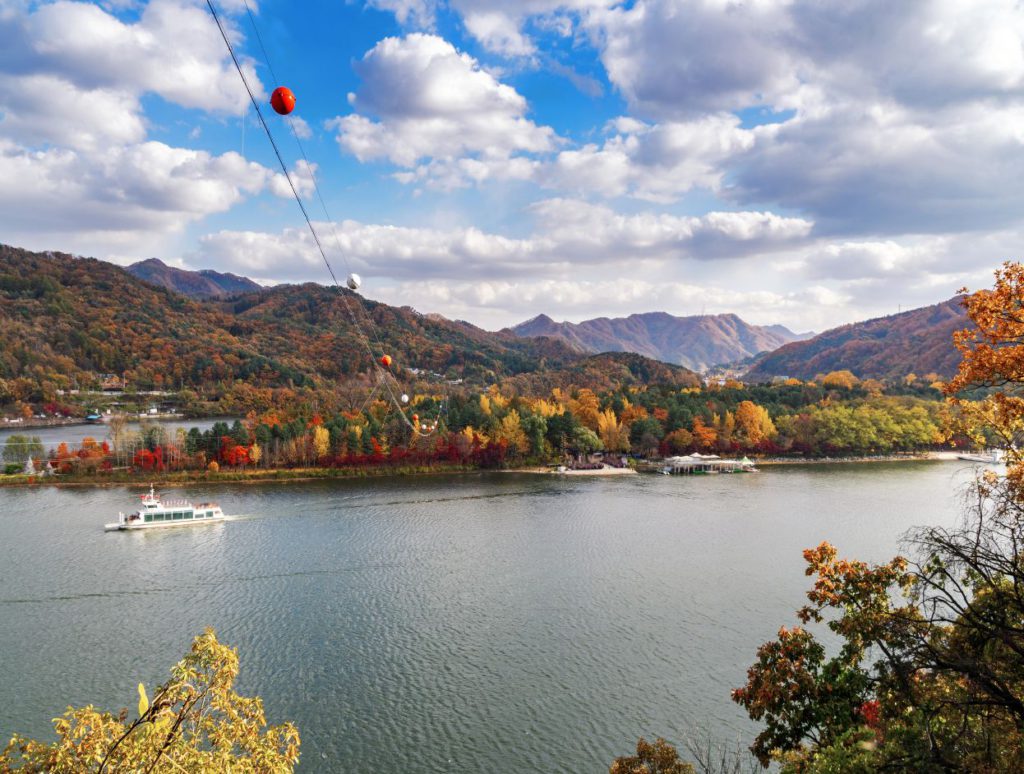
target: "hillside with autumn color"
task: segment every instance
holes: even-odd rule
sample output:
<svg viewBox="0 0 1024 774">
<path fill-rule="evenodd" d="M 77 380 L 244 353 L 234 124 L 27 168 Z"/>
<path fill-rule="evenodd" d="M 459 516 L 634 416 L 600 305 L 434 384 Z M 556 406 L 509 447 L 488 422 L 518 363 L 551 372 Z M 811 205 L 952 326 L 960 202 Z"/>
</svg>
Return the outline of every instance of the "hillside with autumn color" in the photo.
<svg viewBox="0 0 1024 774">
<path fill-rule="evenodd" d="M 134 390 L 190 390 L 211 401 L 234 395 L 222 408 L 236 411 L 267 403 L 266 390 L 328 391 L 370 370 L 372 361 L 387 353 L 393 358 L 396 374 L 481 384 L 516 376 L 535 378 L 545 385 L 566 387 L 571 380 L 594 380 L 598 387 L 617 386 L 616 375 L 637 382 L 643 374 L 664 374 L 670 381 L 697 382 L 686 369 L 672 369 L 642 360 L 612 369 L 597 365 L 559 340 L 519 338 L 509 333 L 490 333 L 467 323 L 374 302 L 348 291 L 312 284 L 278 287 L 200 302 L 142 281 L 120 267 L 97 260 L 54 253 L 41 254 L 0 245 L 0 322 L 5 342 L 0 351 L 0 403 L 52 401 L 60 391 L 97 388 L 105 374 L 124 378 Z"/>
<path fill-rule="evenodd" d="M 790 377 L 807 380 L 836 370 L 848 370 L 862 379 L 900 379 L 912 374 L 935 374 L 944 378 L 951 377 L 956 371 L 961 358 L 952 344 L 953 332 L 970 326 L 960 296 L 941 303 L 897 314 L 842 326 L 822 333 L 807 340 L 787 344 L 756 361 L 744 378 L 751 381 L 762 381 L 777 377 Z"/>
</svg>

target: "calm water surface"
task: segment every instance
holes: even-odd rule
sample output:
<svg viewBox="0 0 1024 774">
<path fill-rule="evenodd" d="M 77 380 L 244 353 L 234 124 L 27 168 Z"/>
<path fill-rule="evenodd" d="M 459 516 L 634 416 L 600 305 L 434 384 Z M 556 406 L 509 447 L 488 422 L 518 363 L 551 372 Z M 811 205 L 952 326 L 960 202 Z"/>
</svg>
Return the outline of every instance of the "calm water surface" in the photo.
<svg viewBox="0 0 1024 774">
<path fill-rule="evenodd" d="M 15 731 L 43 737 L 65 705 L 134 706 L 136 682 L 156 685 L 206 625 L 241 651 L 240 691 L 264 696 L 270 722 L 293 719 L 301 729 L 303 771 L 452 772 L 602 772 L 641 735 L 662 735 L 681 743 L 690 728 L 705 727 L 721 740 L 749 740 L 753 726 L 727 697 L 740 684 L 759 644 L 793 622 L 807 584 L 800 551 L 828 538 L 846 555 L 880 561 L 894 555 L 907 528 L 955 520 L 956 495 L 973 472 L 953 462 L 778 467 L 749 476 L 570 478 L 506 474 L 168 490 L 167 495 L 216 500 L 236 519 L 224 524 L 146 533 L 103 533 L 102 524 L 135 503 L 138 489 L 4 489 L 0 498 L 0 740 Z"/>
</svg>

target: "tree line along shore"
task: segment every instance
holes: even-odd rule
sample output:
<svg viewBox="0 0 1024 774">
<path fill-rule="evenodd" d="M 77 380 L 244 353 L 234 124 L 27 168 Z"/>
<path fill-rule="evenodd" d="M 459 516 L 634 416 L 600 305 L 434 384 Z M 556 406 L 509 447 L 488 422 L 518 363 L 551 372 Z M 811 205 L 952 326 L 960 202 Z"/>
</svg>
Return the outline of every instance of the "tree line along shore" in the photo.
<svg viewBox="0 0 1024 774">
<path fill-rule="evenodd" d="M 449 469 L 517 469 L 584 461 L 598 454 L 650 459 L 690 453 L 745 454 L 765 461 L 788 462 L 833 458 L 892 458 L 986 445 L 992 439 L 966 429 L 960 410 L 941 400 L 938 380 L 910 378 L 887 384 L 873 380 L 861 381 L 848 372 L 833 372 L 806 383 L 793 379 L 773 385 L 745 385 L 737 382 L 701 387 L 654 384 L 598 393 L 588 388 L 566 391 L 556 388 L 543 397 L 528 397 L 495 385 L 481 392 L 427 393 L 411 395 L 412 424 L 385 400 L 369 400 L 363 408 L 323 413 L 306 404 L 250 411 L 242 420 L 169 433 L 158 423 L 145 423 L 135 431 L 118 415 L 97 426 L 97 437 L 47 449 L 29 432 L 8 436 L 2 447 L 4 465 L 0 482 L 21 483 L 42 478 L 71 481 L 129 481 L 157 476 L 164 480 L 258 480 L 262 478 L 344 476 Z M 435 417 L 431 426 L 420 425 L 418 415 Z"/>
</svg>

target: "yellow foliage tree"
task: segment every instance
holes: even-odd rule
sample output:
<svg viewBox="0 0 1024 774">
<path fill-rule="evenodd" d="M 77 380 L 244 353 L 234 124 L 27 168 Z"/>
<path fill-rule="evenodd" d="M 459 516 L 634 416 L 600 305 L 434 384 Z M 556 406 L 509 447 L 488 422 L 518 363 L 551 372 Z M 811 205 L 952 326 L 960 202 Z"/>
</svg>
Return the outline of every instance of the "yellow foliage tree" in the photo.
<svg viewBox="0 0 1024 774">
<path fill-rule="evenodd" d="M 821 381 L 825 387 L 851 389 L 859 384 L 859 380 L 850 370 L 841 370 L 831 372 L 824 376 Z"/>
<path fill-rule="evenodd" d="M 588 388 L 580 389 L 575 399 L 570 399 L 568 405 L 570 412 L 586 427 L 596 432 L 598 427 L 599 401 L 596 395 Z"/>
<path fill-rule="evenodd" d="M 629 426 L 617 419 L 613 410 L 609 408 L 598 414 L 598 435 L 608 452 L 624 452 L 630 449 Z"/>
<path fill-rule="evenodd" d="M 737 430 L 740 440 L 748 446 L 754 446 L 764 441 L 775 437 L 777 430 L 766 409 L 750 401 L 742 401 L 737 407 L 735 414 Z"/>
<path fill-rule="evenodd" d="M 547 418 L 563 414 L 566 408 L 555 401 L 550 401 L 541 398 L 531 401 L 527 401 L 527 405 L 531 408 L 532 412 L 542 417 Z"/>
<path fill-rule="evenodd" d="M 77 773 L 82 772 L 248 772 L 292 772 L 299 761 L 300 734 L 291 722 L 267 728 L 262 699 L 241 697 L 232 689 L 239 670 L 237 651 L 219 642 L 211 629 L 194 639 L 190 653 L 171 669 L 171 680 L 155 689 L 151 702 L 143 684 L 139 683 L 138 717 L 129 722 L 126 711 L 118 716 L 89 707 L 68 710 L 53 721 L 57 739 L 53 742 L 42 742 L 15 735 L 0 756 L 0 771 Z"/>
<path fill-rule="evenodd" d="M 321 458 L 327 455 L 330 445 L 330 435 L 328 429 L 320 425 L 313 427 L 313 447 L 316 458 Z"/>
<path fill-rule="evenodd" d="M 499 412 L 505 409 L 509 403 L 509 399 L 501 393 L 497 385 L 491 385 L 488 389 L 487 395 L 490 401 L 492 411 L 497 411 Z"/>
<path fill-rule="evenodd" d="M 501 421 L 494 435 L 496 441 L 506 441 L 509 449 L 513 449 L 520 454 L 527 454 L 530 449 L 529 441 L 522 427 L 519 413 L 512 409 Z"/>
<path fill-rule="evenodd" d="M 263 456 L 262 447 L 257 443 L 253 443 L 249 450 L 249 458 L 255 467 L 258 465 Z"/>
<path fill-rule="evenodd" d="M 471 445 L 475 439 L 479 439 L 480 443 L 485 444 L 489 442 L 490 438 L 486 435 L 470 426 L 467 426 L 461 433 Z"/>
</svg>

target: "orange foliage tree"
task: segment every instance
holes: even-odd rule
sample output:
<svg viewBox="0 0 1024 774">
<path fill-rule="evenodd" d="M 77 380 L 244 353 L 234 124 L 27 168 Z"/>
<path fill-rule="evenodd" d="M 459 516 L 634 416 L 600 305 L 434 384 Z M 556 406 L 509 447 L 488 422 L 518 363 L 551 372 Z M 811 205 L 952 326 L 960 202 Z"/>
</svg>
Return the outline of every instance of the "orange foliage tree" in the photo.
<svg viewBox="0 0 1024 774">
<path fill-rule="evenodd" d="M 761 646 L 745 685 L 735 690 L 732 697 L 765 726 L 751 748 L 764 765 L 776 760 L 784 774 L 841 771 L 957 771 L 1012 772 L 1024 770 L 1024 530 L 1024 464 L 1018 452 L 1010 451 L 1007 477 L 986 473 L 977 478 L 962 521 L 958 526 L 922 528 L 912 535 L 913 555 L 877 565 L 842 559 L 828 542 L 805 552 L 808 575 L 816 578 L 798 617 L 803 625 L 826 625 L 840 641 L 831 658 L 809 627 L 782 628 L 777 639 Z M 1001 438 L 1014 439 L 1024 420 L 1024 327 L 1024 267 L 1007 263 L 996 275 L 995 289 L 978 293 L 966 299 L 968 315 L 977 328 L 957 332 L 954 341 L 963 358 L 959 371 L 946 388 L 952 397 L 963 389 L 984 386 L 995 390 L 978 408 L 959 401 L 971 419 L 987 423 Z"/>
</svg>

